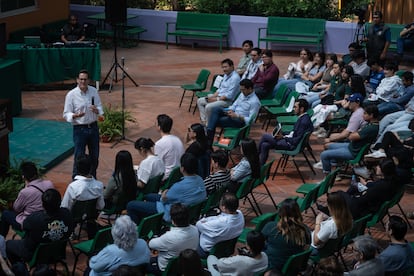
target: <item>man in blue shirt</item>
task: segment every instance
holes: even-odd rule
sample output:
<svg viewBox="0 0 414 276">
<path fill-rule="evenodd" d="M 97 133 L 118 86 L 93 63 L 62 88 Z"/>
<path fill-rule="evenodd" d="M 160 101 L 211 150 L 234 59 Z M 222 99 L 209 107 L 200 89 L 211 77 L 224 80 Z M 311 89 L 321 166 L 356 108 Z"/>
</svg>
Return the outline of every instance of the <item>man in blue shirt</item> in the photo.
<svg viewBox="0 0 414 276">
<path fill-rule="evenodd" d="M 260 108 L 260 101 L 254 92 L 253 86 L 253 82 L 248 79 L 243 79 L 240 83 L 240 87 L 241 93 L 234 103 L 226 110 L 222 107 L 217 107 L 213 109 L 211 115 L 208 120 L 207 131 L 209 144 L 211 145 L 213 142 L 216 126 L 227 127 L 231 127 L 240 128 L 251 122 L 257 115 Z"/>
<path fill-rule="evenodd" d="M 198 169 L 198 163 L 196 157 L 190 153 L 184 153 L 180 160 L 181 166 L 181 171 L 184 176 L 179 182 L 174 183 L 172 187 L 163 191 L 161 195 L 157 193 L 148 194 L 143 198 L 147 201 L 132 201 L 127 204 L 127 213 L 138 226 L 141 220 L 142 219 L 150 215 L 163 212 L 164 216 L 163 217 L 165 221 L 169 222 L 171 221 L 170 212 L 171 205 L 175 203 L 181 203 L 184 205 L 188 206 L 200 203 L 206 199 L 206 189 L 202 178 L 197 175 Z"/>
<path fill-rule="evenodd" d="M 222 61 L 221 65 L 224 75 L 222 80 L 218 89 L 215 93 L 211 94 L 206 97 L 199 98 L 197 102 L 198 107 L 200 112 L 200 119 L 202 124 L 206 124 L 207 119 L 210 115 L 213 108 L 218 107 L 228 107 L 233 101 L 236 95 L 239 91 L 239 87 L 240 77 L 238 73 L 234 69 L 234 64 L 232 60 L 227 58 Z"/>
</svg>

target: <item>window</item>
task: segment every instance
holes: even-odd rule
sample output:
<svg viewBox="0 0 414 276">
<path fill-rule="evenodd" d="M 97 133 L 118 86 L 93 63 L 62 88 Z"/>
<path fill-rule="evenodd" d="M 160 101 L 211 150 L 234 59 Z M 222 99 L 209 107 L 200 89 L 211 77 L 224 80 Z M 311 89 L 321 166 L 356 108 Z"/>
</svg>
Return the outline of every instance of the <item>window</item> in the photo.
<svg viewBox="0 0 414 276">
<path fill-rule="evenodd" d="M 34 10 L 36 7 L 36 0 L 0 0 L 0 17 L 5 16 L 9 16 L 18 14 Z"/>
</svg>

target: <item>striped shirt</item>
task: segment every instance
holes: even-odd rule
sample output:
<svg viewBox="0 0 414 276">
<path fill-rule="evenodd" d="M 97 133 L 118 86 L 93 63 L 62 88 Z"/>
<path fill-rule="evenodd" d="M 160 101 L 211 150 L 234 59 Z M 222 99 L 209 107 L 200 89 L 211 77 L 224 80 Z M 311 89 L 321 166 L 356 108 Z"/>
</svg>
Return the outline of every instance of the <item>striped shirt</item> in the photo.
<svg viewBox="0 0 414 276">
<path fill-rule="evenodd" d="M 226 185 L 230 182 L 231 177 L 229 169 L 224 171 L 220 170 L 210 175 L 204 179 L 204 183 L 206 188 L 207 194 L 208 195 L 212 194 L 213 193 L 217 190 Z"/>
</svg>

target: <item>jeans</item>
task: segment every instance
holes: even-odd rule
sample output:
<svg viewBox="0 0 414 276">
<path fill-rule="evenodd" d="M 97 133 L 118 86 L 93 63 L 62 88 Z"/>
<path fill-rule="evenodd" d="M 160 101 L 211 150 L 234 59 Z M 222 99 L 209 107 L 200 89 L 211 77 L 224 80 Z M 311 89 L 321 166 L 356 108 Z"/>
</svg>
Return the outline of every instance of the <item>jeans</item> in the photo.
<svg viewBox="0 0 414 276">
<path fill-rule="evenodd" d="M 404 51 L 404 49 L 406 50 L 413 49 L 414 47 L 414 40 L 411 38 L 401 38 L 401 37 L 397 39 L 397 54 L 402 55 Z"/>
<path fill-rule="evenodd" d="M 199 98 L 197 101 L 197 105 L 200 113 L 200 120 L 203 122 L 207 122 L 212 110 L 216 107 L 226 107 L 230 105 L 231 103 L 231 101 L 217 101 L 208 103 L 204 97 L 203 98 Z M 210 97 L 213 95 L 211 94 L 208 96 Z"/>
<path fill-rule="evenodd" d="M 156 201 L 160 201 L 161 197 L 161 195 L 154 193 L 152 193 L 147 195 L 143 199 L 147 201 L 136 201 L 138 200 L 130 201 L 127 205 L 127 213 L 136 224 L 139 225 L 140 221 L 144 218 L 150 215 L 152 215 L 158 213 L 156 205 Z"/>
<path fill-rule="evenodd" d="M 74 152 L 74 161 L 72 177 L 73 179 L 77 175 L 76 160 L 80 157 L 85 155 L 85 150 L 87 146 L 88 149 L 88 154 L 92 162 L 91 167 L 90 174 L 96 178 L 96 171 L 98 166 L 99 152 L 99 130 L 96 122 L 89 127 L 87 126 L 74 126 L 73 130 Z"/>
<path fill-rule="evenodd" d="M 209 131 L 214 132 L 217 126 L 226 127 L 242 128 L 245 124 L 246 123 L 239 118 L 232 118 L 228 116 L 227 115 L 224 111 L 222 107 L 216 107 L 212 110 L 210 118 L 208 119 L 208 123 L 207 128 Z"/>
<path fill-rule="evenodd" d="M 8 233 L 10 227 L 11 225 L 13 229 L 20 230 L 22 229 L 20 224 L 16 221 L 16 215 L 17 215 L 14 211 L 8 210 L 4 210 L 1 217 L 0 230 L 0 235 L 3 235 L 1 236 L 6 237 Z"/>
<path fill-rule="evenodd" d="M 403 107 L 396 103 L 392 102 L 383 102 L 378 105 L 379 114 L 380 116 L 384 116 L 388 114 L 403 110 Z"/>
<path fill-rule="evenodd" d="M 302 98 L 306 100 L 312 108 L 314 107 L 313 103 L 318 101 L 318 99 L 320 104 L 320 97 L 319 99 L 320 92 L 308 92 L 307 94 L 302 97 Z"/>
<path fill-rule="evenodd" d="M 348 147 L 349 147 L 349 143 L 333 143 L 328 146 L 328 148 L 321 153 L 320 157 L 322 164 L 324 173 L 329 173 L 331 170 L 331 161 L 350 160 L 354 158 Z"/>
<path fill-rule="evenodd" d="M 396 131 L 409 130 L 408 127 L 410 120 L 414 118 L 414 114 L 407 113 L 406 111 L 399 111 L 387 115 L 381 119 L 379 126 L 379 132 L 377 140 L 374 144 L 381 143 L 385 133 L 389 131 Z"/>
</svg>

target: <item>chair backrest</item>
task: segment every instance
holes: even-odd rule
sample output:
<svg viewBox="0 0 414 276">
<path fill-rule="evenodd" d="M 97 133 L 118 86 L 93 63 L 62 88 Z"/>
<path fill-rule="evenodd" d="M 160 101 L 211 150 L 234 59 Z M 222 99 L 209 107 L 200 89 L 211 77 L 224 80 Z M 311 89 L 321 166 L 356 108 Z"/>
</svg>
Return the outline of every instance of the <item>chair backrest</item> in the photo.
<svg viewBox="0 0 414 276">
<path fill-rule="evenodd" d="M 299 207 L 301 211 L 302 212 L 306 210 L 311 207 L 314 202 L 316 201 L 319 189 L 320 188 L 319 185 L 317 185 L 311 190 L 305 196 L 299 205 Z"/>
<path fill-rule="evenodd" d="M 284 265 L 281 271 L 283 275 L 291 276 L 295 276 L 299 274 L 299 272 L 304 270 L 305 269 L 310 255 L 312 251 L 311 247 L 307 248 L 309 249 L 303 251 L 303 252 L 297 254 L 291 255 Z"/>
<path fill-rule="evenodd" d="M 218 258 L 228 257 L 234 254 L 235 246 L 237 242 L 238 238 L 239 237 L 236 237 L 232 239 L 219 242 L 213 246 L 213 248 L 209 251 L 210 255 L 214 255 Z"/>
<path fill-rule="evenodd" d="M 149 179 L 145 186 L 144 187 L 139 193 L 137 197 L 137 200 L 142 200 L 144 196 L 145 195 L 151 193 L 158 193 L 159 190 L 161 186 L 163 177 L 164 177 L 164 174 L 160 174 Z"/>
<path fill-rule="evenodd" d="M 318 198 L 327 193 L 332 186 L 335 181 L 336 176 L 338 173 L 340 169 L 341 168 L 338 168 L 333 171 L 330 172 L 323 180 L 320 184 L 319 187 L 319 189 L 317 197 Z"/>
<path fill-rule="evenodd" d="M 38 264 L 54 264 L 63 261 L 66 257 L 66 250 L 67 240 L 66 239 L 44 243 L 40 243 L 36 248 L 32 258 L 29 262 L 30 269 Z"/>
<path fill-rule="evenodd" d="M 339 251 L 341 246 L 343 237 L 339 237 L 337 238 L 328 240 L 323 247 L 319 248 L 318 251 L 319 258 L 325 258 L 334 255 L 334 253 Z"/>
<path fill-rule="evenodd" d="M 226 191 L 227 187 L 224 186 L 218 189 L 213 193 L 208 196 L 206 203 L 204 206 L 204 207 L 201 212 L 201 215 L 207 214 L 207 212 L 214 208 L 218 207 L 219 205 L 220 200 L 225 191 Z"/>
<path fill-rule="evenodd" d="M 263 183 L 265 183 L 269 177 L 270 173 L 270 170 L 274 162 L 274 159 L 269 162 L 265 163 L 267 164 L 262 165 L 260 172 L 260 178 L 256 180 L 254 184 L 252 189 L 253 189 L 257 187 Z"/>
<path fill-rule="evenodd" d="M 400 201 L 404 195 L 405 191 L 405 185 L 402 185 L 395 194 L 393 198 L 390 201 L 389 208 L 391 208 L 400 202 Z"/>
<path fill-rule="evenodd" d="M 273 97 L 276 102 L 281 103 L 285 101 L 288 94 L 289 88 L 284 84 L 283 84 L 279 86 L 279 88 L 275 91 L 274 92 Z"/>
<path fill-rule="evenodd" d="M 201 211 L 205 205 L 206 201 L 205 200 L 201 202 L 188 206 L 189 215 L 189 219 L 190 223 L 196 224 L 194 223 L 197 222 L 200 217 Z"/>
<path fill-rule="evenodd" d="M 138 236 L 143 239 L 147 240 L 151 239 L 153 235 L 158 234 L 160 233 L 163 222 L 163 217 L 164 213 L 158 213 L 153 215 L 145 217 L 146 218 L 142 219 L 140 223 L 137 227 Z"/>
<path fill-rule="evenodd" d="M 389 208 L 390 202 L 391 201 L 387 201 L 383 202 L 379 209 L 378 209 L 376 213 L 374 213 L 369 221 L 367 221 L 367 227 L 371 227 L 375 225 L 382 220 L 387 213 Z"/>
<path fill-rule="evenodd" d="M 202 69 L 199 74 L 197 78 L 196 83 L 201 86 L 202 90 L 205 90 L 207 86 L 207 84 L 208 78 L 211 73 L 210 71 L 206 69 Z"/>
<path fill-rule="evenodd" d="M 169 176 L 165 182 L 161 190 L 169 189 L 173 184 L 179 181 L 180 181 L 183 176 L 180 169 L 180 166 L 177 166 L 171 171 Z"/>
<path fill-rule="evenodd" d="M 113 238 L 111 232 L 111 227 L 107 227 L 107 228 L 102 229 L 97 232 L 93 241 L 91 251 L 90 253 L 92 254 L 97 253 L 100 251 L 109 244 L 112 244 L 113 242 Z"/>
<path fill-rule="evenodd" d="M 236 192 L 236 196 L 238 199 L 242 199 L 248 196 L 248 195 L 251 191 L 253 187 L 253 185 L 256 180 L 256 179 L 249 177 L 247 177 L 241 184 Z"/>
<path fill-rule="evenodd" d="M 72 215 L 74 223 L 78 223 L 84 221 L 95 219 L 96 219 L 98 214 L 97 212 L 96 205 L 98 198 L 82 201 L 75 201 L 75 202 L 71 210 Z"/>
<path fill-rule="evenodd" d="M 365 216 L 354 221 L 353 220 L 353 225 L 350 231 L 344 235 L 342 242 L 342 247 L 346 247 L 347 245 L 351 243 L 352 239 L 353 239 L 356 237 L 364 234 L 367 223 L 367 222 L 371 217 L 371 215 L 369 214 Z"/>
<path fill-rule="evenodd" d="M 291 155 L 294 156 L 301 152 L 303 152 L 305 147 L 307 144 L 307 142 L 309 139 L 311 132 L 305 132 L 295 149 L 288 151 L 290 156 Z"/>
<path fill-rule="evenodd" d="M 366 153 L 368 150 L 368 146 L 369 148 L 370 144 L 366 144 L 364 145 L 363 145 L 357 155 L 354 159 L 348 161 L 348 163 L 355 165 L 353 164 L 359 164 L 361 162 L 362 158 Z"/>
<path fill-rule="evenodd" d="M 255 230 L 259 232 L 261 232 L 264 227 L 268 222 L 273 221 L 279 221 L 278 211 L 270 214 L 263 219 L 259 220 L 259 221 L 256 225 Z"/>
</svg>

